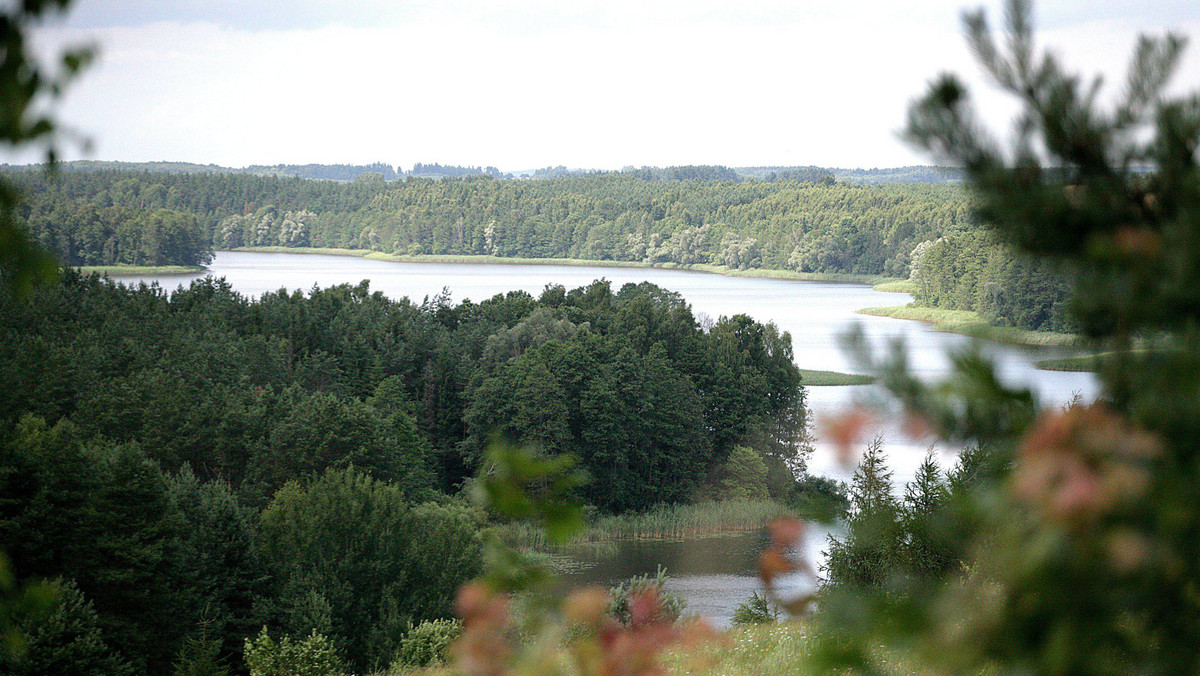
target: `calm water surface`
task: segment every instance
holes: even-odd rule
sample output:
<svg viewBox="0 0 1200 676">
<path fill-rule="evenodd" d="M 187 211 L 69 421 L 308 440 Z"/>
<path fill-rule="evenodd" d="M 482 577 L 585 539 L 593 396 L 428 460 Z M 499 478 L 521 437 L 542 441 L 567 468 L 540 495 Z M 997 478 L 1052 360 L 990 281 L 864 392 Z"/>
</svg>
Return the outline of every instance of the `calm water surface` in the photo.
<svg viewBox="0 0 1200 676">
<path fill-rule="evenodd" d="M 396 263 L 341 256 L 220 252 L 206 272 L 186 275 L 117 277 L 122 282 L 156 282 L 169 289 L 206 275 L 224 277 L 236 291 L 252 296 L 279 289 L 300 290 L 369 280 L 371 288 L 394 298 L 408 297 L 417 302 L 447 289 L 455 302 L 470 299 L 477 302 L 497 294 L 520 289 L 537 296 L 549 284 L 562 284 L 569 289 L 607 278 L 616 290 L 623 284 L 647 281 L 682 294 L 697 315 L 713 317 L 743 313 L 763 322 L 771 322 L 791 334 L 796 364 L 802 368 L 862 372 L 840 348 L 838 338 L 854 323 L 861 325 L 876 351 L 899 339 L 906 343 L 912 370 L 924 379 L 935 379 L 948 373 L 948 354 L 971 343 L 967 337 L 932 331 L 924 323 L 855 314 L 863 307 L 906 304 L 909 295 L 878 292 L 865 285 L 728 277 L 706 273 L 656 269 L 531 265 Z M 752 573 L 754 556 L 760 547 L 754 537 L 742 536 L 681 543 L 623 543 L 617 553 L 571 577 L 579 583 L 604 583 L 655 571 L 658 564 L 666 565 L 673 577 L 671 587 L 688 598 L 691 607 L 720 622 L 758 586 Z M 1099 388 L 1093 374 L 1040 371 L 1033 366 L 1037 360 L 1072 354 L 1069 350 L 982 343 L 982 351 L 996 362 L 1004 382 L 1031 388 L 1045 405 L 1057 405 L 1078 394 L 1086 399 L 1095 398 Z M 885 415 L 866 434 L 883 433 L 896 484 L 909 480 L 930 446 L 929 440 L 907 439 L 900 430 L 896 415 Z M 858 402 L 879 400 L 883 392 L 876 386 L 809 388 L 809 404 L 818 420 Z M 809 470 L 846 481 L 853 469 L 839 466 L 831 449 L 818 438 Z M 945 467 L 953 462 L 954 449 L 933 447 Z M 814 537 L 805 548 L 819 554 L 824 538 Z"/>
</svg>

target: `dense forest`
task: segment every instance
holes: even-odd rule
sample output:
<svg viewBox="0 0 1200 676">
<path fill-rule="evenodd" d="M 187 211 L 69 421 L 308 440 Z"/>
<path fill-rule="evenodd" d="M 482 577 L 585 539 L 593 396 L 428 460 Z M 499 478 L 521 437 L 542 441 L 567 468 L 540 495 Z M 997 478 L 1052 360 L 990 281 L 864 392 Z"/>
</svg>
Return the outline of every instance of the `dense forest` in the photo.
<svg viewBox="0 0 1200 676">
<path fill-rule="evenodd" d="M 752 168 L 757 178 L 747 181 L 722 166 L 631 169 L 551 179 L 507 180 L 485 175 L 387 182 L 381 173 L 362 173 L 350 182 L 315 181 L 281 176 L 72 170 L 51 181 L 29 171 L 14 174 L 28 194 L 19 211 L 30 234 L 70 265 L 199 265 L 211 259 L 213 249 L 262 246 L 360 248 L 393 254 L 484 255 L 689 265 L 710 264 L 735 269 L 785 269 L 803 272 L 913 277 L 918 304 L 978 312 L 991 322 L 1030 329 L 1066 330 L 1067 275 L 1017 254 L 973 223 L 969 201 L 959 187 L 940 185 L 838 185 L 826 169 Z"/>
<path fill-rule="evenodd" d="M 419 179 L 385 182 L 379 174 L 364 174 L 348 183 L 230 174 L 182 174 L 117 171 L 68 171 L 52 182 L 31 171 L 12 174 L 30 196 L 23 212 L 35 238 L 59 250 L 79 229 L 69 221 L 44 218 L 47 213 L 70 203 L 149 210 L 166 209 L 192 215 L 211 244 L 218 248 L 273 245 L 366 248 L 392 253 L 473 254 L 686 264 L 707 263 L 732 267 L 907 276 L 910 251 L 919 243 L 970 228 L 969 204 L 963 192 L 949 185 L 857 186 L 831 184 L 817 175 L 775 175 L 773 180 L 735 181 L 702 167 L 667 170 L 633 170 L 554 179 L 500 180 L 485 175 L 441 180 Z M 103 251 L 105 242 L 89 240 L 74 248 Z"/>
<path fill-rule="evenodd" d="M 689 265 L 710 264 L 735 269 L 787 269 L 803 272 L 914 277 L 918 304 L 976 311 L 994 323 L 1033 329 L 1069 329 L 1064 306 L 1069 287 L 1063 274 L 1018 255 L 973 223 L 970 204 L 961 188 L 945 185 L 859 185 L 835 183 L 829 171 L 813 168 L 753 167 L 753 181 L 722 167 L 676 167 L 665 169 L 648 168 L 529 180 L 504 180 L 485 175 L 386 182 L 381 173 L 362 173 L 350 182 L 315 181 L 281 176 L 71 170 L 50 181 L 29 171 L 12 174 L 28 192 L 20 213 L 31 235 L 72 265 L 152 264 L 204 264 L 216 249 L 261 246 L 361 248 L 394 254 L 485 255 Z"/>
<path fill-rule="evenodd" d="M 804 394 L 787 335 L 738 315 L 703 328 L 679 296 L 648 284 L 613 289 L 604 281 L 574 290 L 551 286 L 537 299 L 522 291 L 453 306 L 440 296 L 419 304 L 373 294 L 365 284 L 247 299 L 217 280 L 202 279 L 169 295 L 157 287 L 127 287 L 68 272 L 61 283 L 39 288 L 24 299 L 0 298 L 0 542 L 23 576 L 62 580 L 71 602 L 60 609 L 69 628 L 35 639 L 47 667 L 88 638 L 96 660 L 111 661 L 113 672 L 163 671 L 201 628 L 230 664 L 240 663 L 241 642 L 265 625 L 292 637 L 319 631 L 360 671 L 388 664 L 410 623 L 449 616 L 454 588 L 478 572 L 484 515 L 460 497 L 481 467 L 484 450 L 496 439 L 534 444 L 550 457 L 573 453 L 595 480 L 580 488 L 578 496 L 603 514 L 720 497 L 734 448 L 768 470 L 766 482 L 773 499 L 795 502 L 806 450 Z M 345 529 L 354 529 L 355 550 L 346 549 Z"/>
<path fill-rule="evenodd" d="M 213 254 L 212 246 L 193 214 L 169 209 L 125 206 L 102 206 L 82 201 L 53 202 L 46 200 L 26 202 L 26 228 L 37 235 L 45 246 L 54 251 L 64 264 L 76 266 L 147 265 L 203 265 L 211 261 Z"/>
<path fill-rule="evenodd" d="M 1012 248 L 984 229 L 973 229 L 921 244 L 913 251 L 912 264 L 913 295 L 917 303 L 933 307 L 977 312 L 991 323 L 1035 330 L 1072 331 L 1076 328 L 1067 311 L 1073 288 L 1066 270 L 1027 255 L 1018 255 Z"/>
</svg>

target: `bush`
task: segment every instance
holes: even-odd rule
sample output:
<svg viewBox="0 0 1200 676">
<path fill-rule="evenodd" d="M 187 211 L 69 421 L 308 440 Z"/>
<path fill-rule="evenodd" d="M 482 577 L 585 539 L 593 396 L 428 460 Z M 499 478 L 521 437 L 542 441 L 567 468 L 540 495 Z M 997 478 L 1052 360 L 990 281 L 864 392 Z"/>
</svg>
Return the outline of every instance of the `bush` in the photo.
<svg viewBox="0 0 1200 676">
<path fill-rule="evenodd" d="M 624 627 L 630 627 L 632 623 L 630 604 L 631 600 L 650 591 L 658 596 L 658 615 L 653 619 L 674 622 L 680 618 L 686 608 L 686 601 L 675 595 L 665 592 L 666 571 L 660 567 L 655 577 L 651 578 L 647 575 L 633 577 L 609 590 L 609 601 L 606 613 Z"/>
<path fill-rule="evenodd" d="M 771 623 L 777 621 L 779 616 L 778 610 L 774 608 L 766 597 L 754 592 L 750 598 L 737 606 L 732 617 L 732 624 L 736 626 Z"/>
<path fill-rule="evenodd" d="M 332 643 L 324 636 L 315 631 L 302 641 L 295 641 L 286 635 L 278 642 L 274 641 L 265 626 L 256 639 L 245 640 L 245 660 L 251 676 L 330 676 L 344 674 L 343 663 Z"/>
<path fill-rule="evenodd" d="M 756 451 L 744 446 L 735 446 L 730 453 L 729 457 L 723 468 L 723 478 L 721 484 L 721 498 L 725 500 L 744 501 L 764 501 L 770 499 L 767 484 L 768 467 Z"/>
<path fill-rule="evenodd" d="M 412 628 L 402 640 L 400 648 L 391 668 L 394 671 L 407 667 L 424 667 L 444 664 L 448 657 L 450 644 L 462 633 L 462 622 L 456 619 L 438 619 L 440 620 L 425 621 Z"/>
<path fill-rule="evenodd" d="M 805 518 L 824 523 L 830 523 L 845 517 L 850 505 L 847 486 L 842 482 L 827 477 L 807 475 L 796 484 L 789 503 L 794 508 Z"/>
</svg>

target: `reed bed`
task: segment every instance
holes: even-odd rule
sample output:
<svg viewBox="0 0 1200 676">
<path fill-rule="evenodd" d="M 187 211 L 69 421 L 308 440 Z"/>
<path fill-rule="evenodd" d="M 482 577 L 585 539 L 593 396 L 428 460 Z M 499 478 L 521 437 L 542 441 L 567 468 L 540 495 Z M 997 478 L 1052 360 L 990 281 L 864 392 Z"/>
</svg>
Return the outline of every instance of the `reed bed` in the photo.
<svg viewBox="0 0 1200 676">
<path fill-rule="evenodd" d="M 865 308 L 857 311 L 862 314 L 921 321 L 933 324 L 933 330 L 958 333 L 978 338 L 1019 345 L 1038 346 L 1076 346 L 1081 338 L 1073 334 L 1025 330 L 1013 327 L 993 326 L 977 313 L 972 311 L 956 310 L 910 305 Z"/>
<path fill-rule="evenodd" d="M 907 279 L 893 281 L 880 283 L 875 285 L 873 289 L 877 291 L 896 293 L 908 293 L 912 294 L 916 292 L 916 282 Z"/>
<path fill-rule="evenodd" d="M 826 386 L 845 386 L 873 384 L 876 380 L 875 376 L 856 374 L 851 374 L 831 371 L 808 369 L 800 369 L 801 377 L 801 384 L 807 387 Z"/>
<path fill-rule="evenodd" d="M 546 551 L 598 546 L 617 540 L 644 539 L 684 539 L 756 531 L 778 517 L 795 516 L 794 510 L 772 501 L 718 501 L 681 505 L 663 505 L 642 513 L 602 516 L 595 518 L 582 535 L 565 547 L 556 547 L 550 544 L 538 525 L 523 522 L 506 524 L 497 528 L 501 536 L 508 544 L 519 548 Z"/>
<path fill-rule="evenodd" d="M 585 537 L 589 539 L 678 539 L 757 530 L 776 518 L 795 514 L 792 510 L 772 501 L 722 501 L 698 503 L 687 505 L 664 505 L 643 513 L 600 517 L 594 523 Z"/>
<path fill-rule="evenodd" d="M 106 266 L 75 266 L 83 274 L 97 274 L 113 276 L 131 276 L 154 275 L 185 274 L 200 272 L 206 270 L 204 266 L 165 265 L 159 266 L 117 265 L 110 265 Z"/>
</svg>

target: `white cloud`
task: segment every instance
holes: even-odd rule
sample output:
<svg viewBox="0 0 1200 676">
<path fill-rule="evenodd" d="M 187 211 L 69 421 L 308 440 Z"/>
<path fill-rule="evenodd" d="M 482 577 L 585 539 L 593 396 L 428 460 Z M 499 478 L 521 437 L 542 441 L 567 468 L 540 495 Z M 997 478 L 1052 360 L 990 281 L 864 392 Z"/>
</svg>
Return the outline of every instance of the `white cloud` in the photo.
<svg viewBox="0 0 1200 676">
<path fill-rule="evenodd" d="M 955 70 L 980 83 L 957 28 L 956 4 L 935 0 L 912 3 L 799 3 L 774 0 L 735 5 L 713 0 L 671 0 L 655 3 L 614 0 L 602 4 L 533 0 L 484 4 L 450 0 L 360 7 L 350 21 L 271 29 L 261 15 L 242 28 L 228 21 L 173 21 L 55 30 L 43 36 L 50 47 L 91 35 L 102 46 L 102 60 L 71 92 L 60 117 L 95 137 L 98 159 L 207 161 L 229 165 L 284 162 L 488 163 L 514 170 L 555 164 L 613 168 L 629 164 L 816 164 L 830 166 L 887 166 L 927 161 L 895 139 L 908 103 L 939 70 Z M 1059 46 L 1070 64 L 1119 73 L 1137 30 L 1157 27 L 1119 16 L 1069 24 L 1059 21 L 1042 38 Z M 1200 43 L 1189 55 L 1182 83 L 1200 83 Z M 1008 109 L 993 95 L 980 99 L 993 118 L 1003 118 Z M 1200 20 L 1175 27 L 1200 37 Z"/>
</svg>

